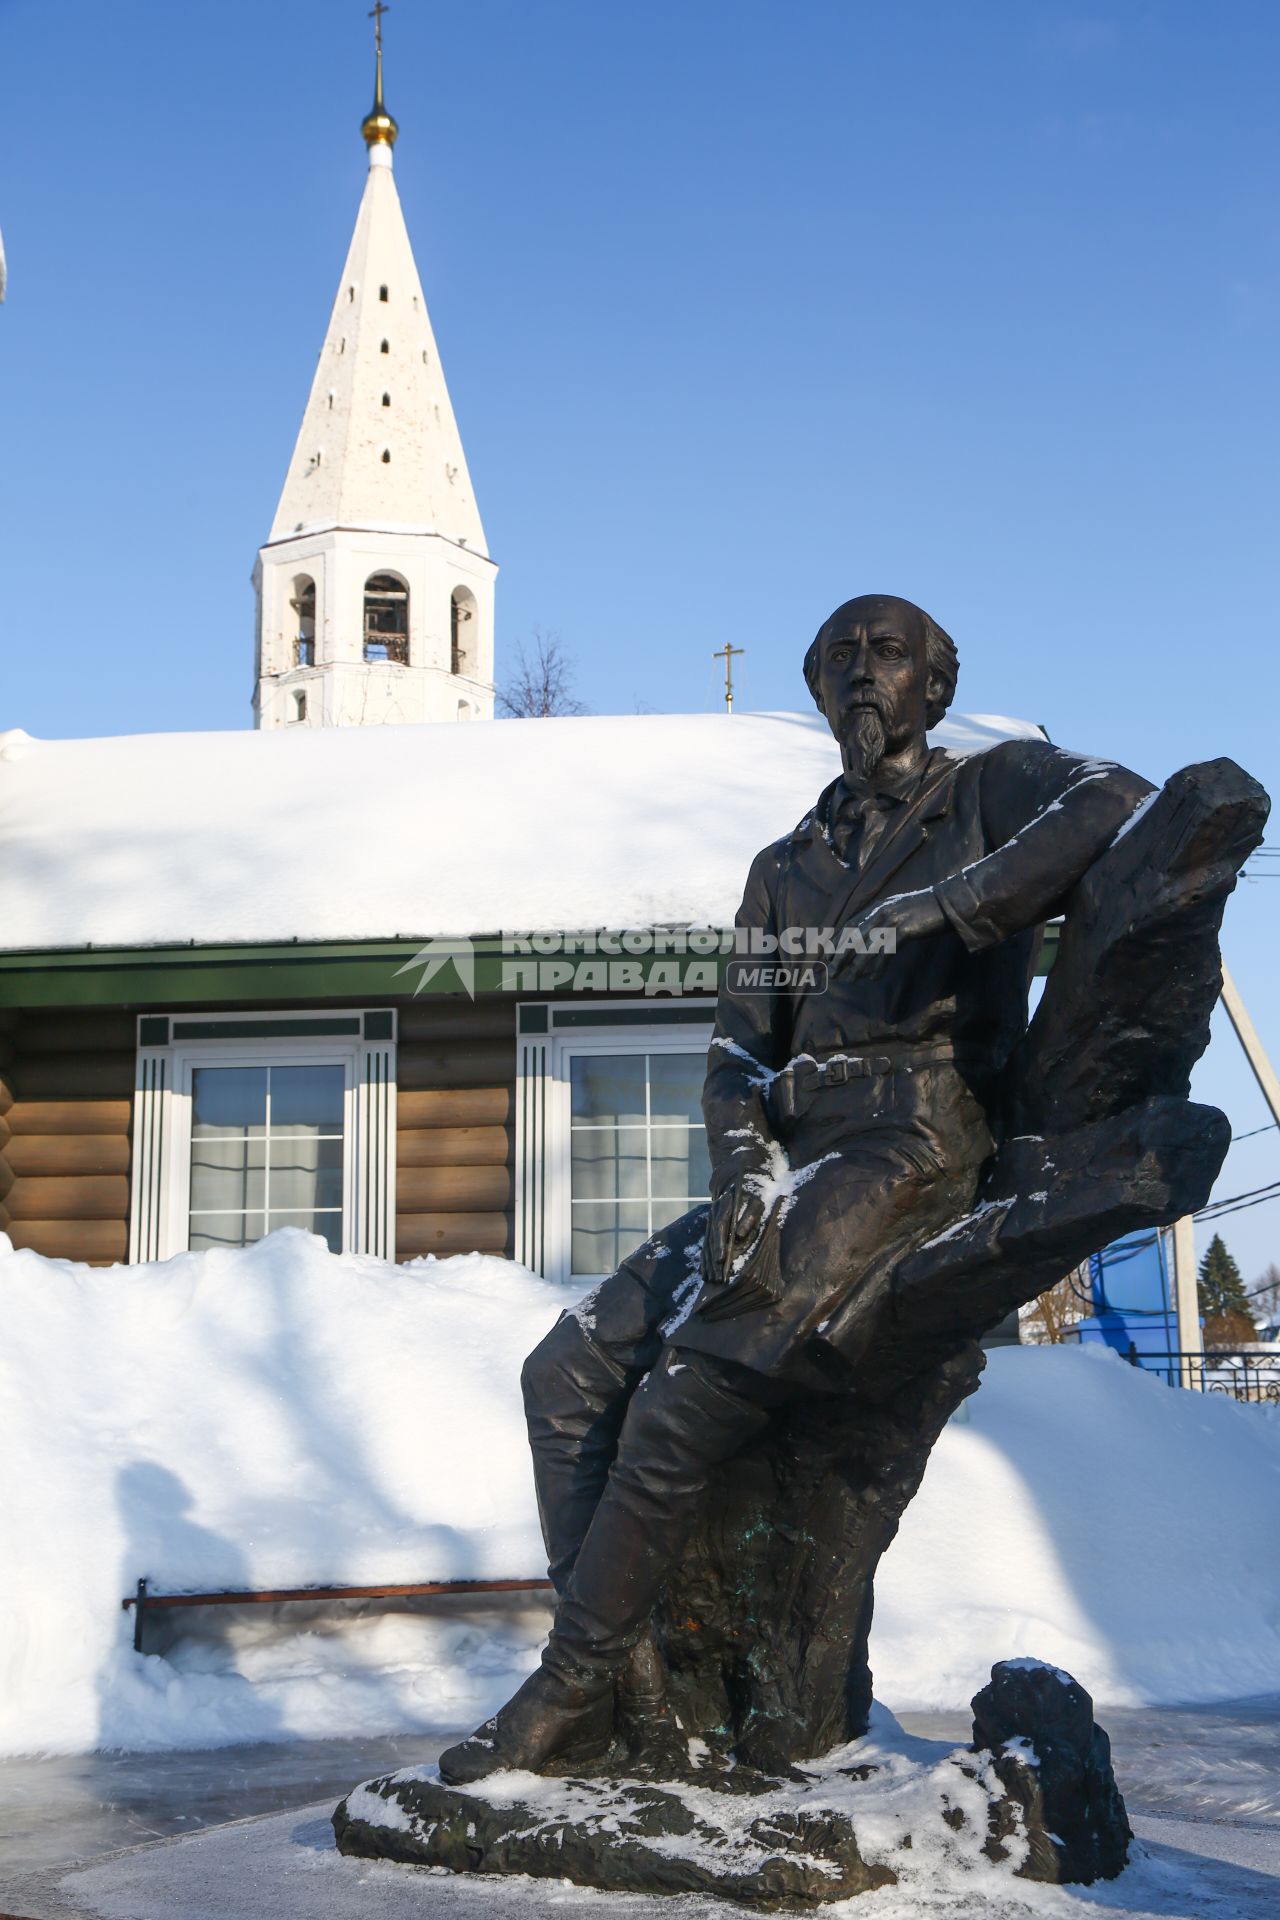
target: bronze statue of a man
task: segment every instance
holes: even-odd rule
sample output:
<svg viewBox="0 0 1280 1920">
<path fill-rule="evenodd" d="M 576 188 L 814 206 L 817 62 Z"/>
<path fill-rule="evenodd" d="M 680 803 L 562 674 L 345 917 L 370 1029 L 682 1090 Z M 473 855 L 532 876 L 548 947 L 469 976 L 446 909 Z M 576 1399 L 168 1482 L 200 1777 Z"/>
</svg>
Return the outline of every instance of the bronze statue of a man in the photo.
<svg viewBox="0 0 1280 1920">
<path fill-rule="evenodd" d="M 1025 1025 L 1037 929 L 1060 905 L 1151 787 L 1119 766 L 1066 753 L 1039 739 L 1011 740 L 967 757 L 928 747 L 925 730 L 945 715 L 959 666 L 953 642 L 918 606 L 892 596 L 866 596 L 844 603 L 823 625 L 805 658 L 805 679 L 841 746 L 843 771 L 797 828 L 755 858 L 737 923 L 762 946 L 796 928 L 830 967 L 826 991 L 721 992 L 704 1093 L 713 1198 L 654 1235 L 549 1334 L 526 1362 L 524 1388 L 541 1521 L 559 1604 L 541 1666 L 493 1720 L 440 1757 L 443 1779 L 459 1784 L 495 1771 L 588 1760 L 609 1742 L 616 1709 L 661 1720 L 660 1663 L 646 1629 L 659 1592 L 688 1539 L 711 1473 L 796 1397 L 857 1393 L 869 1311 L 901 1258 L 964 1216 L 1001 1129 L 998 1077 Z"/>
</svg>

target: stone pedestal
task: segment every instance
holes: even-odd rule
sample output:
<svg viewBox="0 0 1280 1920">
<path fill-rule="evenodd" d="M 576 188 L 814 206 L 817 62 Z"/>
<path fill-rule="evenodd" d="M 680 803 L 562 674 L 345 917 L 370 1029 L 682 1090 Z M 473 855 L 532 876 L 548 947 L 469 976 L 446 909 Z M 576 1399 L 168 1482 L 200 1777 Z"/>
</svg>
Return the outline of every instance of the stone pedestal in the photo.
<svg viewBox="0 0 1280 1920">
<path fill-rule="evenodd" d="M 356 1787 L 333 1815 L 338 1846 L 343 1853 L 459 1872 L 568 1880 L 609 1892 L 713 1894 L 761 1911 L 804 1910 L 889 1885 L 975 1873 L 989 1876 L 992 1895 L 1008 1875 L 1053 1882 L 1113 1877 L 1125 1864 L 1130 1831 L 1111 1769 L 1106 1735 L 1094 1725 L 1091 1699 L 1069 1675 L 1023 1660 L 994 1668 L 992 1683 L 975 1698 L 975 1745 L 956 1749 L 909 1738 L 883 1710 L 875 1710 L 867 1737 L 773 1777 L 691 1741 L 687 1768 L 669 1780 L 499 1773 L 462 1790 L 443 1785 L 435 1768 L 407 1769 Z"/>
</svg>

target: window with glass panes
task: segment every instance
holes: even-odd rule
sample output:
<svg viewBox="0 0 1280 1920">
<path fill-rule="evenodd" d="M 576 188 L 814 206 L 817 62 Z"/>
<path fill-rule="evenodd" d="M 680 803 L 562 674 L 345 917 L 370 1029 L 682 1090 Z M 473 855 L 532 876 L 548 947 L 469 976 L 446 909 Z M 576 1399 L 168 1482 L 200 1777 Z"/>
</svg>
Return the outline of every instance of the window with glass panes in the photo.
<svg viewBox="0 0 1280 1920">
<path fill-rule="evenodd" d="M 279 1227 L 296 1226 L 322 1236 L 335 1253 L 342 1249 L 346 1070 L 342 1063 L 197 1065 L 191 1071 L 191 1136 L 188 1246 L 193 1250 L 246 1246 Z"/>
<path fill-rule="evenodd" d="M 570 1265 L 573 1275 L 608 1274 L 654 1231 L 709 1196 L 710 1168 L 700 1099 L 706 1068 L 706 1051 L 654 1050 L 614 1053 L 583 1051 L 570 1055 Z"/>
</svg>

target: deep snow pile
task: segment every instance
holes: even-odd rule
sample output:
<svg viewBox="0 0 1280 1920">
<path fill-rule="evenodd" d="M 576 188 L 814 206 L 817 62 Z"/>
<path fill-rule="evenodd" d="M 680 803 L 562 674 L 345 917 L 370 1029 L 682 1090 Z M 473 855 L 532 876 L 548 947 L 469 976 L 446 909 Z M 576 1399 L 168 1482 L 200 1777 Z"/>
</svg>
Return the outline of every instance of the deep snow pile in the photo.
<svg viewBox="0 0 1280 1920">
<path fill-rule="evenodd" d="M 179 1616 L 185 1635 L 165 1656 L 136 1657 L 120 1601 L 143 1573 L 161 1590 L 540 1575 L 543 1568 L 518 1392 L 519 1363 L 571 1296 L 508 1262 L 478 1255 L 399 1266 L 329 1254 L 319 1239 L 288 1230 L 240 1253 L 186 1254 L 158 1266 L 95 1270 L 0 1248 L 0 1451 L 6 1466 L 0 1541 L 7 1590 L 0 1618 L 0 1752 L 207 1744 L 243 1739 L 458 1726 L 482 1717 L 532 1664 L 547 1618 L 541 1607 L 344 1618 L 340 1609 L 248 1609 Z M 1280 1487 L 1280 1421 L 1267 1410 L 1168 1389 L 1101 1352 L 1017 1348 L 993 1353 L 983 1387 L 944 1434 L 880 1577 L 872 1652 L 878 1694 L 894 1708 L 963 1706 L 997 1660 L 1023 1654 L 1062 1664 L 1104 1702 L 1204 1700 L 1280 1688 L 1280 1550 L 1271 1521 Z"/>
<path fill-rule="evenodd" d="M 794 825 L 840 768 L 839 751 L 825 722 L 813 711 L 801 713 L 590 716 L 458 725 L 286 729 L 41 741 L 16 730 L 0 734 L 0 947 L 9 948 L 467 936 L 507 929 L 731 925 L 747 870 L 758 849 Z M 966 754 L 1039 729 L 1012 718 L 954 714 L 930 734 L 933 744 Z M 460 793 L 467 794 L 467 833 L 431 833 L 423 823 L 452 816 Z M 298 847 L 324 847 L 324 859 L 298 859 Z"/>
</svg>

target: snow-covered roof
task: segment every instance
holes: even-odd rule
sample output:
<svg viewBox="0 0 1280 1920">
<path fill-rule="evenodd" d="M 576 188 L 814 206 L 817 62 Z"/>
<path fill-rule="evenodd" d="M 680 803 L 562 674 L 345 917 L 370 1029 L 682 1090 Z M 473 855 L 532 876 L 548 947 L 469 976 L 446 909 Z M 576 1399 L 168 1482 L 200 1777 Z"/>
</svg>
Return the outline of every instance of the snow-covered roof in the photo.
<svg viewBox="0 0 1280 1920">
<path fill-rule="evenodd" d="M 11 950 L 439 937 L 519 929 L 731 924 L 752 855 L 795 823 L 840 767 L 835 742 L 817 713 L 607 716 L 373 728 L 139 735 L 74 741 L 39 741 L 17 730 L 0 735 L 0 948 Z M 933 743 L 971 752 L 1039 729 L 1018 719 L 956 715 L 933 732 Z"/>
</svg>

